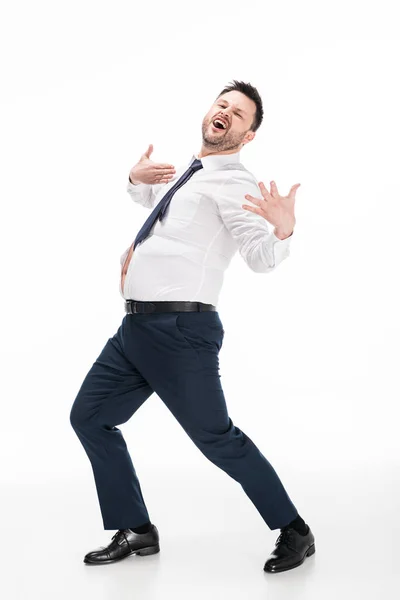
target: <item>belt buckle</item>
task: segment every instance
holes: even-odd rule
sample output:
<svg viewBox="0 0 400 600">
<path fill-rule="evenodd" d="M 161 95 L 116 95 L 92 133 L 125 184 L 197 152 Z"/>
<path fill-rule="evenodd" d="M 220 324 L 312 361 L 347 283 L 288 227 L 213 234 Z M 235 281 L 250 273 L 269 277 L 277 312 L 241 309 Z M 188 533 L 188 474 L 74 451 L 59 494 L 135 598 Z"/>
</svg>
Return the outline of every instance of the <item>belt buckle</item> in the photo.
<svg viewBox="0 0 400 600">
<path fill-rule="evenodd" d="M 144 303 L 139 301 L 135 301 L 132 303 L 133 307 L 133 314 L 138 314 L 136 313 L 144 312 L 144 310 L 140 311 L 141 310 L 135 310 L 137 309 L 137 305 L 143 304 Z"/>
<path fill-rule="evenodd" d="M 132 301 L 127 301 L 126 304 L 126 313 L 129 314 L 134 314 L 138 311 L 135 310 L 135 306 L 136 302 Z"/>
</svg>

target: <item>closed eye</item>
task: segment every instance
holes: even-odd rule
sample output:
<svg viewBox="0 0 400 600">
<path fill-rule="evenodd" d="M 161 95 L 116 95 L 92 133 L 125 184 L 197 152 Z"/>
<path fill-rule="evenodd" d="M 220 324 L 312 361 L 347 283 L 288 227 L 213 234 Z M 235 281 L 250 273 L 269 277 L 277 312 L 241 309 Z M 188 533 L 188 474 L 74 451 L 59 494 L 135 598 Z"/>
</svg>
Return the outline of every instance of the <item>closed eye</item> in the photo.
<svg viewBox="0 0 400 600">
<path fill-rule="evenodd" d="M 235 113 L 238 117 L 242 119 L 243 118 L 239 113 L 235 112 Z M 222 107 L 223 108 L 227 108 L 223 105 L 219 104 L 217 105 Z"/>
</svg>

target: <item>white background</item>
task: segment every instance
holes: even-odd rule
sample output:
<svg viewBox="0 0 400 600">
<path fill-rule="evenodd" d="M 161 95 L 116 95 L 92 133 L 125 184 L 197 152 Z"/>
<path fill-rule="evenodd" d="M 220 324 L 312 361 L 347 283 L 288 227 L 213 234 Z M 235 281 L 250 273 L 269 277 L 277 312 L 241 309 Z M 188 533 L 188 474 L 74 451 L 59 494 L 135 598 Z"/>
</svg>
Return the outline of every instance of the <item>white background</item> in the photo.
<svg viewBox="0 0 400 600">
<path fill-rule="evenodd" d="M 0 20 L 1 84 L 0 110 L 2 307 L 1 314 L 2 417 L 1 422 L 1 559 L 10 598 L 132 598 L 266 598 L 373 598 L 399 589 L 400 438 L 398 434 L 399 278 L 399 108 L 398 71 L 400 44 L 394 2 L 209 2 L 80 2 L 13 2 L 2 8 Z M 279 531 L 270 531 L 238 484 L 203 457 L 156 395 L 151 396 L 129 423 L 121 426 L 139 476 L 151 518 L 160 530 L 162 553 L 142 560 L 135 556 L 113 565 L 90 569 L 81 560 L 87 551 L 110 542 L 110 532 L 103 530 L 90 463 L 69 422 L 69 412 L 84 376 L 125 315 L 119 290 L 120 258 L 149 214 L 126 194 L 128 172 L 152 142 L 154 160 L 183 166 L 201 147 L 201 121 L 219 92 L 234 79 L 248 81 L 261 92 L 265 118 L 253 141 L 241 151 L 241 161 L 266 186 L 274 178 L 282 195 L 297 182 L 296 225 L 289 258 L 270 274 L 254 274 L 236 254 L 226 276 L 218 308 L 226 333 L 220 356 L 221 379 L 232 420 L 251 437 L 274 466 L 300 513 L 314 531 L 317 552 L 300 567 L 281 574 L 265 574 L 262 569 Z"/>
</svg>

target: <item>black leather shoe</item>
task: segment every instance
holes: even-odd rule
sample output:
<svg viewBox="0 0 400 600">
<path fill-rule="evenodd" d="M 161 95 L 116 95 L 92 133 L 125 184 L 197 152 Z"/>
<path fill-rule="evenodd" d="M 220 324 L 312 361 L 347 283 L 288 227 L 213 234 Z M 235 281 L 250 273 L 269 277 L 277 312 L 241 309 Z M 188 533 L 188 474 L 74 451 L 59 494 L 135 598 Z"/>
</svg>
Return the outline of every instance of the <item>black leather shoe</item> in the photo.
<svg viewBox="0 0 400 600">
<path fill-rule="evenodd" d="M 281 532 L 276 541 L 275 548 L 267 560 L 264 566 L 264 571 L 269 572 L 279 572 L 294 568 L 302 564 L 306 557 L 310 556 L 315 553 L 315 539 L 310 527 L 307 535 L 303 536 L 294 529 L 288 526 L 281 528 Z"/>
<path fill-rule="evenodd" d="M 136 533 L 129 529 L 118 530 L 113 536 L 110 544 L 106 547 L 100 547 L 88 553 L 84 558 L 84 562 L 88 564 L 102 564 L 115 562 L 133 554 L 137 554 L 141 556 L 154 554 L 160 552 L 159 541 L 159 534 L 156 527 L 153 523 L 149 532 L 141 534 Z"/>
</svg>

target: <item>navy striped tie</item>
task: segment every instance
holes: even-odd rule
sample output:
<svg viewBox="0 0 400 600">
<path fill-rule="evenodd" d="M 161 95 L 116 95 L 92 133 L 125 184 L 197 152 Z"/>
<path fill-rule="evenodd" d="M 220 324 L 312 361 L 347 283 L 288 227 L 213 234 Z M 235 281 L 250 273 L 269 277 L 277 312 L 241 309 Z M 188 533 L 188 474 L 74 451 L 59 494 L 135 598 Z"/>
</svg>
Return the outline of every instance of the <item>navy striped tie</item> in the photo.
<svg viewBox="0 0 400 600">
<path fill-rule="evenodd" d="M 159 202 L 145 222 L 135 238 L 134 247 L 135 247 L 147 238 L 150 233 L 152 228 L 158 219 L 162 221 L 169 204 L 175 192 L 190 179 L 195 172 L 203 167 L 201 160 L 195 159 L 184 174 L 179 179 L 171 188 Z"/>
</svg>

